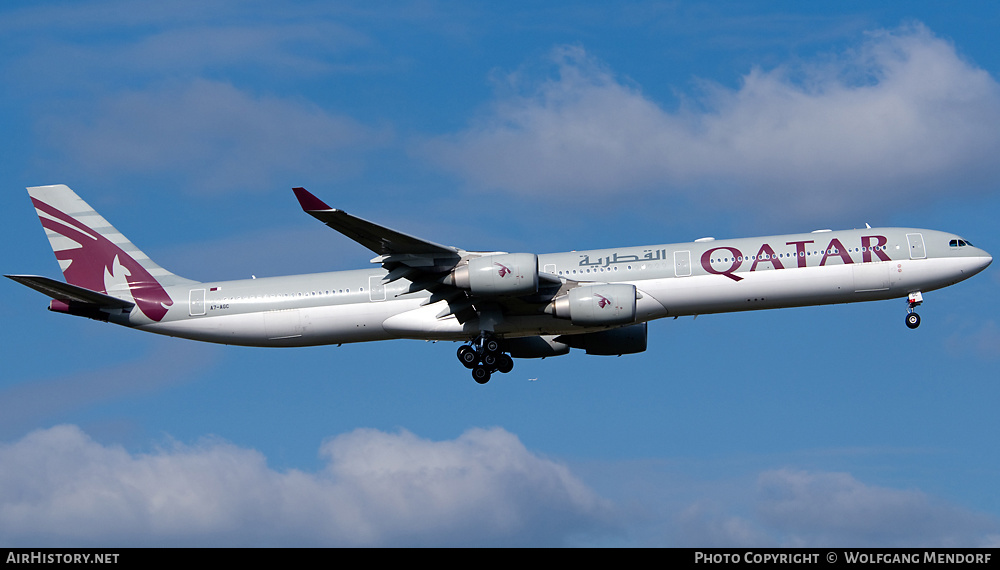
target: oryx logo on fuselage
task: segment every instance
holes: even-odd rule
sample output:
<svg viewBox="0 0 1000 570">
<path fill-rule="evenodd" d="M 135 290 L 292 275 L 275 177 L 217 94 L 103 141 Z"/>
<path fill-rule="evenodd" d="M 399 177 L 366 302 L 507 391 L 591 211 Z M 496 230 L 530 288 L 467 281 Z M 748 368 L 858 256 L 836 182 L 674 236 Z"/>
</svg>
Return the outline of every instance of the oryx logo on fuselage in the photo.
<svg viewBox="0 0 1000 570">
<path fill-rule="evenodd" d="M 604 308 L 612 304 L 609 299 L 599 294 L 595 294 L 595 297 L 599 298 L 598 304 L 599 308 Z"/>
<path fill-rule="evenodd" d="M 132 257 L 105 237 L 72 217 L 33 197 L 33 205 L 45 215 L 39 216 L 42 226 L 80 245 L 80 247 L 59 250 L 54 252 L 59 261 L 69 261 L 63 272 L 68 283 L 106 294 L 105 272 L 114 277 L 116 266 L 121 266 L 131 294 L 143 314 L 155 321 L 160 321 L 166 314 L 173 301 L 153 276 Z"/>
<path fill-rule="evenodd" d="M 497 266 L 500 268 L 498 272 L 500 277 L 502 278 L 511 273 L 511 270 L 507 267 L 504 265 L 496 262 L 493 264 Z"/>
</svg>

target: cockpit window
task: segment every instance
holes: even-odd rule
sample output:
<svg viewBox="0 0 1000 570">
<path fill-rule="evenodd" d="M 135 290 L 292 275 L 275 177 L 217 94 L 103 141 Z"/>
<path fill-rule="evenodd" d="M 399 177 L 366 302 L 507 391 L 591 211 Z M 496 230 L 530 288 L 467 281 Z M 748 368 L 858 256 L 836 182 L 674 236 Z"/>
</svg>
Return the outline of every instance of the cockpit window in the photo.
<svg viewBox="0 0 1000 570">
<path fill-rule="evenodd" d="M 962 239 L 954 239 L 949 242 L 950 247 L 960 247 L 969 246 L 974 247 L 972 243 Z"/>
</svg>

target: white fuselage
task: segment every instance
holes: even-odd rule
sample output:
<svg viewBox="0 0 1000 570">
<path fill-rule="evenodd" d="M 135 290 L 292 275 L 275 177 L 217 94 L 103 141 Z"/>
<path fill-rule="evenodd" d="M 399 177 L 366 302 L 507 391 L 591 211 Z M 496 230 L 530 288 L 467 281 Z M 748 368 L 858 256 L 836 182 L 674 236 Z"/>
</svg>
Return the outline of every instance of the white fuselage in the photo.
<svg viewBox="0 0 1000 570">
<path fill-rule="evenodd" d="M 953 246 L 958 236 L 938 231 L 901 228 L 875 228 L 728 240 L 702 240 L 698 242 L 538 255 L 538 270 L 566 281 L 633 284 L 637 289 L 636 323 L 663 317 L 890 299 L 933 290 L 962 281 L 984 269 L 993 260 L 986 252 L 970 245 Z M 248 346 L 308 346 L 401 338 L 447 340 L 466 340 L 481 332 L 480 318 L 462 321 L 448 313 L 445 301 L 430 302 L 428 291 L 408 292 L 411 283 L 403 278 L 384 285 L 385 269 L 372 269 L 175 286 L 166 289 L 173 302 L 163 320 L 152 322 L 135 308 L 129 316 L 111 317 L 114 322 L 152 332 L 203 341 Z M 567 320 L 536 310 L 521 314 L 511 310 L 489 324 L 494 333 L 508 337 L 569 334 L 600 330 L 611 327 L 579 327 Z"/>
</svg>

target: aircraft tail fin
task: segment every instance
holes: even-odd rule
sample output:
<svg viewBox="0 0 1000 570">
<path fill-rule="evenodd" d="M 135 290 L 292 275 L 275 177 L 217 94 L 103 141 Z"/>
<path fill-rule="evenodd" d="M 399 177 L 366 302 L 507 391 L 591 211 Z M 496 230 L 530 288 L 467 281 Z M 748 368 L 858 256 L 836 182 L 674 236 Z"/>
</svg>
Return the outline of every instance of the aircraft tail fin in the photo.
<svg viewBox="0 0 1000 570">
<path fill-rule="evenodd" d="M 123 298 L 130 295 L 145 315 L 156 322 L 162 319 L 172 302 L 163 287 L 196 282 L 175 275 L 159 266 L 133 244 L 66 185 L 34 186 L 27 189 L 67 283 L 95 292 Z"/>
</svg>

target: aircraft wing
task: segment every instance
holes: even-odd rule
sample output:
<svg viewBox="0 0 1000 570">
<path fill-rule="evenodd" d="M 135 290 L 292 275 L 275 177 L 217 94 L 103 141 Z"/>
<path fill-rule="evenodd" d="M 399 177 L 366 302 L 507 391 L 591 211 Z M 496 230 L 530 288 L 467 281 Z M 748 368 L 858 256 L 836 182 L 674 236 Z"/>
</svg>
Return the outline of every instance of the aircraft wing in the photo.
<svg viewBox="0 0 1000 570">
<path fill-rule="evenodd" d="M 402 233 L 349 214 L 341 210 L 332 208 L 303 188 L 299 187 L 293 190 L 303 210 L 328 226 L 355 241 L 379 255 L 385 256 L 404 255 L 429 256 L 461 259 L 461 252 L 456 248 L 435 243 Z"/>
<path fill-rule="evenodd" d="M 454 269 L 472 258 L 488 255 L 482 252 L 468 252 L 455 247 L 441 245 L 394 230 L 332 208 L 302 187 L 293 190 L 303 210 L 315 218 L 379 255 L 372 262 L 381 264 L 388 272 L 382 282 L 386 284 L 405 278 L 411 282 L 404 293 L 426 290 L 432 293 L 424 304 L 445 301 L 448 306 L 437 318 L 444 318 L 453 314 L 462 322 L 476 315 L 485 304 L 502 305 L 508 311 L 535 313 L 564 285 L 558 276 L 539 272 L 540 287 L 546 291 L 520 299 L 514 298 L 476 299 L 466 290 L 455 286 L 449 276 Z"/>
<path fill-rule="evenodd" d="M 127 301 L 88 289 L 41 276 L 23 275 L 4 275 L 15 281 L 38 291 L 58 301 L 71 302 L 95 306 L 100 308 L 119 309 L 129 312 L 135 304 Z"/>
</svg>

